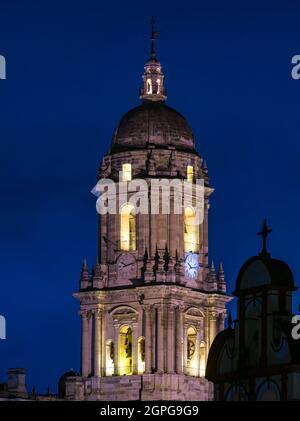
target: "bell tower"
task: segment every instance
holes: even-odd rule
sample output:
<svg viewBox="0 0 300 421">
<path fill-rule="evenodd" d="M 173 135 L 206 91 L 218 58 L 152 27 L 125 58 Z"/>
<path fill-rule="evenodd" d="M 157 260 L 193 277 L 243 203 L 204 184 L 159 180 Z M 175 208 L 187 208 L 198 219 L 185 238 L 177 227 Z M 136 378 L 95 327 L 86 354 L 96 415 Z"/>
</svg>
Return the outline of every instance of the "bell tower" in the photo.
<svg viewBox="0 0 300 421">
<path fill-rule="evenodd" d="M 209 184 L 207 165 L 196 149 L 192 131 L 184 117 L 165 103 L 166 97 L 162 68 L 156 56 L 155 43 L 157 34 L 152 23 L 150 59 L 146 63 L 143 76 L 143 85 L 140 96 L 141 104 L 126 113 L 121 119 L 114 133 L 110 150 L 103 158 L 98 175 L 98 186 L 105 180 L 109 180 L 108 186 L 97 199 L 97 209 L 99 214 L 99 256 L 93 270 L 89 271 L 87 263 L 83 263 L 79 289 L 74 295 L 80 303 L 82 345 L 81 352 L 81 374 L 66 379 L 66 399 L 101 400 L 207 400 L 213 398 L 212 385 L 204 377 L 208 350 L 216 334 L 223 330 L 226 313 L 225 305 L 231 299 L 227 296 L 222 264 L 216 272 L 213 263 L 209 266 L 208 249 L 208 224 L 209 198 L 213 191 Z M 200 179 L 202 188 L 201 217 L 196 223 L 197 208 L 193 205 Z M 187 205 L 183 197 L 177 194 L 174 186 L 185 186 L 191 200 Z M 100 212 L 100 203 L 113 203 L 114 212 Z M 164 206 L 163 197 L 168 197 L 169 205 Z M 124 189 L 127 193 L 124 199 Z"/>
</svg>

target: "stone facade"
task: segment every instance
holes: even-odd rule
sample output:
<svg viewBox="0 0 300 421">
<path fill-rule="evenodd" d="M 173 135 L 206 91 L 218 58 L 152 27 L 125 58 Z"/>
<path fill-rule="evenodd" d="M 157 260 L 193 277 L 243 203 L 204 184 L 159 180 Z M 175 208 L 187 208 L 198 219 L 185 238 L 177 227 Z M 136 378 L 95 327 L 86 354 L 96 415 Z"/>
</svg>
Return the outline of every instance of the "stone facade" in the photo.
<svg viewBox="0 0 300 421">
<path fill-rule="evenodd" d="M 79 300 L 82 326 L 81 374 L 64 378 L 66 400 L 210 400 L 213 395 L 212 385 L 204 377 L 208 350 L 216 334 L 223 330 L 226 313 L 225 305 L 228 301 L 222 265 L 216 273 L 213 264 L 209 267 L 208 250 L 208 227 L 209 197 L 214 190 L 209 186 L 208 171 L 205 162 L 195 149 L 195 141 L 191 130 L 183 116 L 165 104 L 166 97 L 161 66 L 152 47 L 150 60 L 146 63 L 141 92 L 142 104 L 127 113 L 121 120 L 114 134 L 110 152 L 104 157 L 99 172 L 98 179 L 109 178 L 118 184 L 125 165 L 129 168 L 129 180 L 142 179 L 148 184 L 150 194 L 152 179 L 187 180 L 192 183 L 192 196 L 194 196 L 196 178 L 204 181 L 204 220 L 190 235 L 184 211 L 179 215 L 172 212 L 176 199 L 171 190 L 170 197 L 171 212 L 167 214 L 154 214 L 124 213 L 127 225 L 123 222 L 122 213 L 100 215 L 98 231 L 99 247 L 98 261 L 90 274 L 84 261 L 80 283 L 80 291 L 73 295 Z"/>
</svg>

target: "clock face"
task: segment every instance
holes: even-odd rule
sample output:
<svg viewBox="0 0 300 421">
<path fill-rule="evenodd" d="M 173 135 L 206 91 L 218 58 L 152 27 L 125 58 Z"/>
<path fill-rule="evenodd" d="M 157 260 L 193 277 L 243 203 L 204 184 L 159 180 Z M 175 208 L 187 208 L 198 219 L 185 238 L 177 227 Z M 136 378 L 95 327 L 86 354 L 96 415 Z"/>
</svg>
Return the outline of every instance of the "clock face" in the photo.
<svg viewBox="0 0 300 421">
<path fill-rule="evenodd" d="M 122 253 L 119 257 L 117 263 L 117 268 L 118 278 L 124 279 L 128 279 L 132 278 L 136 276 L 136 262 L 135 258 L 132 254 L 128 253 Z"/>
<path fill-rule="evenodd" d="M 191 279 L 195 279 L 197 277 L 199 266 L 198 258 L 198 254 L 193 253 L 189 253 L 186 255 L 185 262 L 185 273 L 187 277 Z"/>
</svg>

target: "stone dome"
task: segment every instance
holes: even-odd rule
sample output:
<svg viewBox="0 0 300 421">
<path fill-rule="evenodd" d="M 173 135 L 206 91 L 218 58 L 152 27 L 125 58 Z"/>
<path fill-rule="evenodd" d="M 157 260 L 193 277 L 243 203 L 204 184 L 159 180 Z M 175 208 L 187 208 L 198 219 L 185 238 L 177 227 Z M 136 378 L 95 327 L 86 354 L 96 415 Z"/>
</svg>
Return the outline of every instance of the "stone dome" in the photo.
<svg viewBox="0 0 300 421">
<path fill-rule="evenodd" d="M 144 148 L 151 144 L 157 147 L 165 147 L 172 146 L 176 148 L 190 151 L 194 151 L 195 147 L 194 137 L 192 131 L 184 117 L 174 109 L 168 106 L 162 101 L 143 101 L 142 104 L 132 109 L 125 114 L 120 121 L 112 139 L 112 150 L 117 151 Z"/>
<path fill-rule="evenodd" d="M 236 283 L 235 295 L 239 295 L 240 292 L 244 292 L 251 290 L 264 288 L 273 289 L 282 289 L 293 290 L 295 286 L 293 275 L 291 270 L 287 264 L 284 261 L 265 256 L 260 255 L 252 257 L 245 262 L 238 275 Z"/>
</svg>

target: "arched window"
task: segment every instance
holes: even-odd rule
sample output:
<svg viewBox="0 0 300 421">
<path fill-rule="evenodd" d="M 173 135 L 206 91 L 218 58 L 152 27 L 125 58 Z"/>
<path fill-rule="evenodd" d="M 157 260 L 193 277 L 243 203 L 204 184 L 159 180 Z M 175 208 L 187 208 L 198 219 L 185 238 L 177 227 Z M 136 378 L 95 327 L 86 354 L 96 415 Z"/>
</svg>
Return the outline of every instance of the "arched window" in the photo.
<svg viewBox="0 0 300 421">
<path fill-rule="evenodd" d="M 196 338 L 197 334 L 195 328 L 193 327 L 189 327 L 187 331 L 187 362 L 186 360 L 187 373 L 192 376 L 198 376 L 198 364 L 197 360 L 196 343 Z"/>
<path fill-rule="evenodd" d="M 201 342 L 199 352 L 199 371 L 200 377 L 205 377 L 206 361 L 206 347 L 204 342 Z"/>
<path fill-rule="evenodd" d="M 189 166 L 191 165 L 187 166 L 187 181 L 189 182 L 193 182 L 193 166 Z"/>
<path fill-rule="evenodd" d="M 160 86 L 161 82 L 160 79 L 157 79 L 156 84 L 157 82 L 157 94 L 160 94 Z"/>
<path fill-rule="evenodd" d="M 152 84 L 151 79 L 147 79 L 147 94 L 152 94 Z"/>
<path fill-rule="evenodd" d="M 121 250 L 127 251 L 136 250 L 136 218 L 134 206 L 130 204 L 127 204 L 122 207 L 121 211 L 120 230 L 120 234 Z"/>
<path fill-rule="evenodd" d="M 256 400 L 259 401 L 280 401 L 281 399 L 280 389 L 275 381 L 271 380 L 267 380 L 261 384 L 258 388 L 256 394 Z"/>
<path fill-rule="evenodd" d="M 144 337 L 140 337 L 138 341 L 138 374 L 143 374 L 145 371 L 145 339 Z"/>
<path fill-rule="evenodd" d="M 132 177 L 132 168 L 130 163 L 124 163 L 126 164 L 122 164 L 122 181 L 131 181 Z"/>
<path fill-rule="evenodd" d="M 125 325 L 120 328 L 119 339 L 119 374 L 122 375 L 128 375 L 132 374 L 132 330 L 129 326 Z"/>
<path fill-rule="evenodd" d="M 225 395 L 225 401 L 247 401 L 248 399 L 247 395 L 247 391 L 244 385 L 238 385 L 234 384 L 230 386 Z"/>
<path fill-rule="evenodd" d="M 199 224 L 196 224 L 196 215 L 195 211 L 191 206 L 187 206 L 184 211 L 184 251 L 187 252 L 192 252 L 196 253 L 199 252 Z"/>
<path fill-rule="evenodd" d="M 106 376 L 112 376 L 114 373 L 114 344 L 112 340 L 108 340 L 106 343 L 105 357 L 106 365 L 105 363 L 106 371 L 105 369 Z"/>
</svg>

